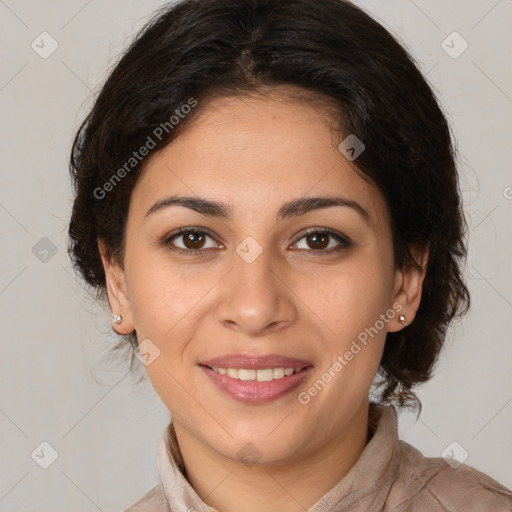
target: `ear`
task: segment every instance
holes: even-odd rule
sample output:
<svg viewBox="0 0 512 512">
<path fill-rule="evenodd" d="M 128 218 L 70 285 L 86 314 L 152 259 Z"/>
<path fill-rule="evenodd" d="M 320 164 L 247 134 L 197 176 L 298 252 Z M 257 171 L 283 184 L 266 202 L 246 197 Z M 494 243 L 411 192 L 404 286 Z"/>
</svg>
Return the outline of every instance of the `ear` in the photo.
<svg viewBox="0 0 512 512">
<path fill-rule="evenodd" d="M 421 245 L 412 245 L 410 248 L 412 255 L 421 268 L 417 268 L 414 266 L 405 266 L 396 270 L 393 294 L 393 310 L 400 304 L 401 308 L 397 313 L 393 320 L 388 323 L 388 332 L 396 332 L 411 324 L 415 317 L 420 304 L 422 292 L 422 288 L 426 272 L 429 253 L 429 246 Z M 402 324 L 399 319 L 402 314 L 405 318 L 405 322 Z"/>
<path fill-rule="evenodd" d="M 107 291 L 109 302 L 113 315 L 122 315 L 122 320 L 121 324 L 113 323 L 113 327 L 116 332 L 120 334 L 130 334 L 135 328 L 133 318 L 124 271 L 118 263 L 108 258 L 107 254 L 106 245 L 102 239 L 98 239 L 98 246 L 101 257 L 106 278 Z"/>
</svg>

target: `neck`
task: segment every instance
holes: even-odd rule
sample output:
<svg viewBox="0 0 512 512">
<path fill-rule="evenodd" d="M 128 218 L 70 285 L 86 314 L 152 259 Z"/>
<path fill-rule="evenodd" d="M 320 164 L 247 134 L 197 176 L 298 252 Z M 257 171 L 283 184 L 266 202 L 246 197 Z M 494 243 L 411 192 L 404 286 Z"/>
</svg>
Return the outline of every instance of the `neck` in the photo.
<svg viewBox="0 0 512 512">
<path fill-rule="evenodd" d="M 261 510 L 280 510 L 280 512 L 295 512 L 300 509 L 308 510 L 343 478 L 355 464 L 363 451 L 372 433 L 368 428 L 368 402 L 364 400 L 345 428 L 328 440 L 319 449 L 292 463 L 284 463 L 277 465 L 258 465 L 248 466 L 222 456 L 189 433 L 179 422 L 173 422 L 176 434 L 174 447 L 171 449 L 173 458 L 179 464 L 182 460 L 182 472 L 196 492 L 206 504 L 222 512 L 261 512 Z"/>
</svg>

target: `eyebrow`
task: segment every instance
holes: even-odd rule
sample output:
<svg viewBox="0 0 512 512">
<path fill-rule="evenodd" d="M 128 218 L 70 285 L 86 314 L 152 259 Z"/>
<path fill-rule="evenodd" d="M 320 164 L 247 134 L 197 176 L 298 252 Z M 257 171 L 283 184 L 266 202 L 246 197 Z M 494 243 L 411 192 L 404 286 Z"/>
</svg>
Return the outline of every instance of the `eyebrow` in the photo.
<svg viewBox="0 0 512 512">
<path fill-rule="evenodd" d="M 332 207 L 348 207 L 353 209 L 357 212 L 369 223 L 371 222 L 371 217 L 367 210 L 354 200 L 342 196 L 332 195 L 318 197 L 306 197 L 293 200 L 282 205 L 276 216 L 276 220 L 282 220 L 303 215 L 311 211 Z M 147 211 L 145 217 L 149 216 L 172 206 L 182 206 L 193 210 L 203 215 L 208 216 L 231 220 L 233 216 L 230 206 L 224 203 L 199 197 L 183 196 L 172 196 L 160 199 Z"/>
</svg>

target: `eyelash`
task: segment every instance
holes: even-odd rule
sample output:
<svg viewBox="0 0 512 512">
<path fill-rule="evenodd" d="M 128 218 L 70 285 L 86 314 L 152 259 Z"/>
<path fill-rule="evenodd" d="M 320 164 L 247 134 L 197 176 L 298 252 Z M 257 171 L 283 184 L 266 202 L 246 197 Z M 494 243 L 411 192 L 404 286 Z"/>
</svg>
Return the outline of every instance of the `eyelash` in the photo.
<svg viewBox="0 0 512 512">
<path fill-rule="evenodd" d="M 328 254 L 339 252 L 352 246 L 352 243 L 349 238 L 334 231 L 328 229 L 322 230 L 323 229 L 312 228 L 303 233 L 302 235 L 293 245 L 297 244 L 297 243 L 308 235 L 313 234 L 320 234 L 329 236 L 340 242 L 340 246 L 326 250 L 303 249 L 302 249 L 317 255 Z M 192 233 L 194 234 L 205 235 L 213 239 L 211 235 L 202 229 L 198 228 L 184 228 L 162 240 L 162 245 L 172 251 L 180 254 L 198 256 L 202 256 L 207 249 L 203 249 L 191 250 L 171 247 L 172 240 L 186 234 Z"/>
</svg>

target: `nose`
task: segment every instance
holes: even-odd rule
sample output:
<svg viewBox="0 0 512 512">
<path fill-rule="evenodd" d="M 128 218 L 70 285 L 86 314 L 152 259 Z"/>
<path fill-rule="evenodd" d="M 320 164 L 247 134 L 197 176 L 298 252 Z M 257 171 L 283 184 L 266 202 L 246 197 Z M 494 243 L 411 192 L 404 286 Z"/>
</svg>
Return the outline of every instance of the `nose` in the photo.
<svg viewBox="0 0 512 512">
<path fill-rule="evenodd" d="M 298 313 L 293 292 L 287 284 L 285 274 L 273 260 L 269 250 L 264 251 L 255 260 L 249 263 L 237 254 L 234 257 L 233 268 L 219 284 L 219 300 L 216 313 L 217 320 L 226 327 L 246 334 L 252 337 L 264 336 L 289 326 L 295 322 Z"/>
</svg>

